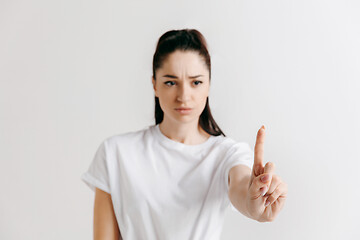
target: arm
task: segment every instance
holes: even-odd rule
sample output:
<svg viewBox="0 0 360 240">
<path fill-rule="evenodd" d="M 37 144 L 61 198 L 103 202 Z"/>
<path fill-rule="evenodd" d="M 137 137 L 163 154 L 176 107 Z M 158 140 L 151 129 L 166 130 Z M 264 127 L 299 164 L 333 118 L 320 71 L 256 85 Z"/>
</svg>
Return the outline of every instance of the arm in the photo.
<svg viewBox="0 0 360 240">
<path fill-rule="evenodd" d="M 244 215 L 252 219 L 253 219 L 250 215 L 247 208 L 246 203 L 246 196 L 248 191 L 249 183 L 251 175 L 251 170 L 249 167 L 242 164 L 240 164 L 235 166 L 230 169 L 228 178 L 229 180 L 229 190 L 228 195 L 231 202 L 233 206 L 237 209 Z"/>
<path fill-rule="evenodd" d="M 122 239 L 116 218 L 113 208 L 111 197 L 111 195 L 103 191 L 96 187 L 95 197 L 94 210 L 94 240 L 105 240 L 103 239 L 110 240 L 122 240 Z"/>
</svg>

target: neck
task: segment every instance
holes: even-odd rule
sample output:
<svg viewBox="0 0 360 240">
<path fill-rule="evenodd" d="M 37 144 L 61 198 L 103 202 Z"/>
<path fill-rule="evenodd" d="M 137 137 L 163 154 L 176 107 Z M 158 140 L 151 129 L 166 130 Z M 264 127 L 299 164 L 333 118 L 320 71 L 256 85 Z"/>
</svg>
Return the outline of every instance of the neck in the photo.
<svg viewBox="0 0 360 240">
<path fill-rule="evenodd" d="M 163 120 L 159 125 L 160 130 L 164 135 L 172 140 L 185 144 L 189 145 L 193 145 L 200 144 L 206 141 L 211 135 L 202 129 L 198 122 L 200 121 L 198 121 L 183 123 L 175 123 L 170 121 L 164 116 Z"/>
</svg>

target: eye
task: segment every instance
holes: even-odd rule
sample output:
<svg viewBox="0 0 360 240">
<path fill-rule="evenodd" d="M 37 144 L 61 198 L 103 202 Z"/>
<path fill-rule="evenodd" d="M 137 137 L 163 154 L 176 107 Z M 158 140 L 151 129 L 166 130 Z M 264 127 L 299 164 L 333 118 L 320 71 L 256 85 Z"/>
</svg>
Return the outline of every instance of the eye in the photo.
<svg viewBox="0 0 360 240">
<path fill-rule="evenodd" d="M 172 81 L 168 81 L 164 83 L 164 84 L 168 86 L 172 86 L 174 84 L 169 85 L 166 83 L 175 83 Z"/>
<path fill-rule="evenodd" d="M 172 86 L 176 84 L 175 83 L 174 81 L 168 81 L 163 83 L 168 86 Z M 202 81 L 194 81 L 195 85 L 197 86 L 203 83 Z M 169 84 L 170 83 L 172 84 Z"/>
</svg>

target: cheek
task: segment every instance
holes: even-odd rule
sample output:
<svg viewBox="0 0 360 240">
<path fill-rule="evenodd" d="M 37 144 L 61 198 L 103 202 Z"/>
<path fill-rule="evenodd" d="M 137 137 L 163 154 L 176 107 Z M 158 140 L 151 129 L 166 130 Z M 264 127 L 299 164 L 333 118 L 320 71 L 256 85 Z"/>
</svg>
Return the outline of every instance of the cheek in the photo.
<svg viewBox="0 0 360 240">
<path fill-rule="evenodd" d="M 205 92 L 204 94 L 200 94 L 202 95 L 198 97 L 197 100 L 199 108 L 203 109 L 205 107 L 207 100 L 207 95 Z"/>
<path fill-rule="evenodd" d="M 163 93 L 162 93 L 161 97 L 163 100 L 165 105 L 166 104 L 171 103 L 176 97 L 176 95 L 170 92 L 165 92 Z"/>
<path fill-rule="evenodd" d="M 162 109 L 167 109 L 172 108 L 172 107 L 174 100 L 174 96 L 173 94 L 165 93 L 164 92 L 159 95 L 159 99 L 160 105 Z"/>
</svg>

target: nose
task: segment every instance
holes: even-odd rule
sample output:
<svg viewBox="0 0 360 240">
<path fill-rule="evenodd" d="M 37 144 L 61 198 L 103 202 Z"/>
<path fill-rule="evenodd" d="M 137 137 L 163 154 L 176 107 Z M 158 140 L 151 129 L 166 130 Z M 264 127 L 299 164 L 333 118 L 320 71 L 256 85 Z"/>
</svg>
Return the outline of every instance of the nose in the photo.
<svg viewBox="0 0 360 240">
<path fill-rule="evenodd" d="M 187 89 L 189 88 L 185 85 L 187 84 L 182 84 L 178 89 L 177 96 L 177 100 L 181 102 L 186 102 L 190 100 L 190 93 L 191 89 Z"/>
</svg>

